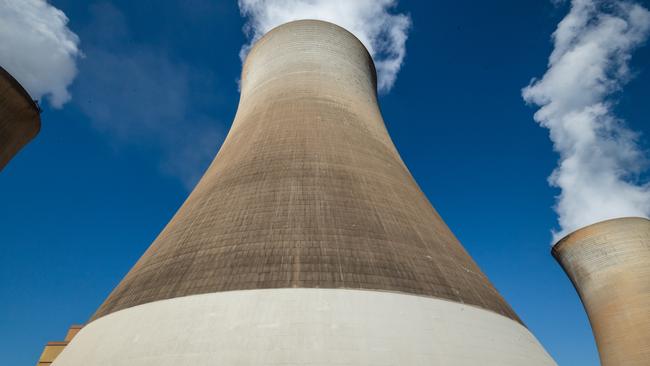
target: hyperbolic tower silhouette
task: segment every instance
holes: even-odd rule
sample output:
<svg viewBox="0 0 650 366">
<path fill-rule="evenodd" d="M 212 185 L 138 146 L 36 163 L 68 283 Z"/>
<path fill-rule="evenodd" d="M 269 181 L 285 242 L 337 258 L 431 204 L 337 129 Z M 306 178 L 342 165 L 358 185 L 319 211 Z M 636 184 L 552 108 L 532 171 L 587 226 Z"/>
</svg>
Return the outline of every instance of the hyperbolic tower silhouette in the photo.
<svg viewBox="0 0 650 366">
<path fill-rule="evenodd" d="M 426 198 L 403 163 L 384 126 L 376 95 L 376 74 L 371 57 L 359 40 L 342 28 L 326 22 L 309 20 L 287 23 L 267 33 L 250 51 L 242 71 L 240 102 L 233 125 L 217 156 L 184 204 L 163 231 L 58 358 L 54 365 L 294 365 L 551 365 L 555 364 L 459 243 Z"/>
<path fill-rule="evenodd" d="M 603 221 L 580 229 L 566 236 L 553 247 L 552 253 L 570 278 L 579 294 L 589 318 L 598 348 L 602 366 L 641 366 L 650 364 L 650 220 L 637 217 L 629 217 Z"/>
<path fill-rule="evenodd" d="M 40 129 L 40 111 L 37 105 L 31 98 L 27 92 L 4 68 L 0 67 L 0 171 L 4 168 L 13 157 L 30 141 L 37 135 Z"/>
</svg>

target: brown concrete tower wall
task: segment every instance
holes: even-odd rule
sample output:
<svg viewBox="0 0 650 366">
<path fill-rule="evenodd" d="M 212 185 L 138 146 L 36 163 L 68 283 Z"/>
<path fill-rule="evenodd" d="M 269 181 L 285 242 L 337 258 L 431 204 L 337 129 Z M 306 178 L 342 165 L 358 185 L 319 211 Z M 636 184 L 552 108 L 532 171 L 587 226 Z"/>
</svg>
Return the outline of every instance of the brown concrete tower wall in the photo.
<svg viewBox="0 0 650 366">
<path fill-rule="evenodd" d="M 642 218 L 622 218 L 602 222 L 580 229 L 560 240 L 553 248 L 552 253 L 566 272 L 578 292 L 588 314 L 603 366 L 644 366 L 650 364 L 650 220 Z"/>
<path fill-rule="evenodd" d="M 39 109 L 35 103 L 24 89 L 7 71 L 0 67 L 0 172 L 18 152 L 23 147 L 37 135 L 40 129 L 40 120 Z"/>
<path fill-rule="evenodd" d="M 96 319 L 119 310 L 154 301 L 191 295 L 236 290 L 275 288 L 340 288 L 381 290 L 422 295 L 473 305 L 519 321 L 515 314 L 470 257 L 428 201 L 402 161 L 385 128 L 376 97 L 376 74 L 372 60 L 365 48 L 352 34 L 335 25 L 318 21 L 299 21 L 286 24 L 271 31 L 253 47 L 244 65 L 241 81 L 241 98 L 233 125 L 217 156 L 190 196 L 155 241 L 94 315 Z"/>
<path fill-rule="evenodd" d="M 56 359 L 53 366 L 111 365 L 116 366 L 287 365 L 412 366 L 416 365 L 485 366 L 547 366 L 556 364 L 524 326 L 477 267 L 419 189 L 390 140 L 377 105 L 375 72 L 371 58 L 357 38 L 336 25 L 318 21 L 298 21 L 279 26 L 260 40 L 250 52 L 242 72 L 240 105 L 227 139 L 198 185 L 163 231 L 81 331 Z"/>
</svg>

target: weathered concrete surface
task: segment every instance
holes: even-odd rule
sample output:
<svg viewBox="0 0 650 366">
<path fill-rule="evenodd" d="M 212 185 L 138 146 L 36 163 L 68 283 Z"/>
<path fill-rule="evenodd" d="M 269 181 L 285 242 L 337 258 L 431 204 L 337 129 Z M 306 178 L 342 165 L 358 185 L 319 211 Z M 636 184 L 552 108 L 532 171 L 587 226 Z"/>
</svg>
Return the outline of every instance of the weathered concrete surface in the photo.
<svg viewBox="0 0 650 366">
<path fill-rule="evenodd" d="M 23 147 L 37 135 L 40 129 L 40 117 L 38 107 L 28 94 L 23 88 L 7 71 L 0 67 L 0 172 L 16 154 Z"/>
<path fill-rule="evenodd" d="M 386 290 L 425 295 L 475 305 L 518 320 L 515 314 L 476 265 L 425 197 L 402 161 L 385 128 L 376 98 L 376 75 L 372 61 L 364 46 L 352 35 L 336 25 L 317 21 L 298 21 L 278 27 L 260 40 L 251 51 L 243 68 L 240 104 L 231 129 L 217 156 L 187 200 L 151 246 L 98 310 L 93 319 L 128 307 L 168 298 L 223 291 L 270 288 L 346 288 Z"/>
<path fill-rule="evenodd" d="M 552 253 L 569 276 L 579 294 L 588 314 L 603 366 L 646 366 L 650 364 L 650 220 L 642 218 L 620 218 L 601 222 L 578 230 L 559 241 L 553 248 Z"/>
<path fill-rule="evenodd" d="M 527 328 L 514 320 L 474 306 L 428 297 L 385 292 L 341 289 L 311 289 L 297 288 L 233 291 L 187 296 L 148 303 L 109 314 L 87 325 L 54 362 L 54 366 L 188 366 L 216 365 L 223 366 L 303 365 L 318 366 L 547 366 L 556 365 Z"/>
</svg>

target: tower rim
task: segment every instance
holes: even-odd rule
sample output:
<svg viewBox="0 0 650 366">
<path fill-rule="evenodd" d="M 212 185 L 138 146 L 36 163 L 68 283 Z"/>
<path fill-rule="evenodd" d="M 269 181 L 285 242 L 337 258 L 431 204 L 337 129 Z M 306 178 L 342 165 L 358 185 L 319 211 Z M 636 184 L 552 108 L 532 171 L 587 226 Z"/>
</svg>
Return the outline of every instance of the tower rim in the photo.
<svg viewBox="0 0 650 366">
<path fill-rule="evenodd" d="M 5 67 L 0 66 L 0 75 L 8 80 L 11 85 L 28 103 L 33 110 L 35 110 L 39 116 L 42 111 L 40 107 L 36 101 L 32 97 L 22 84 L 10 73 L 4 68 Z M 40 118 L 38 118 L 38 119 L 40 123 Z"/>
<path fill-rule="evenodd" d="M 572 240 L 577 235 L 579 235 L 584 232 L 598 227 L 602 225 L 612 224 L 612 223 L 624 221 L 641 220 L 650 221 L 648 218 L 641 216 L 621 216 L 623 217 L 618 217 L 607 219 L 583 226 L 569 233 L 553 244 L 550 251 L 554 258 L 558 258 L 559 252 L 569 245 L 574 244 L 578 242 L 578 240 Z"/>
<path fill-rule="evenodd" d="M 374 58 L 362 41 L 353 33 L 344 27 L 332 22 L 313 18 L 305 18 L 286 22 L 274 27 L 254 42 L 248 51 L 245 58 L 240 75 L 240 85 L 243 85 L 243 83 L 246 78 L 246 71 L 249 67 L 250 55 L 264 43 L 264 40 L 272 36 L 272 34 L 281 29 L 297 24 L 323 24 L 341 30 L 352 37 L 361 46 L 370 62 L 369 63 L 372 81 L 376 94 L 377 92 L 377 72 Z"/>
</svg>

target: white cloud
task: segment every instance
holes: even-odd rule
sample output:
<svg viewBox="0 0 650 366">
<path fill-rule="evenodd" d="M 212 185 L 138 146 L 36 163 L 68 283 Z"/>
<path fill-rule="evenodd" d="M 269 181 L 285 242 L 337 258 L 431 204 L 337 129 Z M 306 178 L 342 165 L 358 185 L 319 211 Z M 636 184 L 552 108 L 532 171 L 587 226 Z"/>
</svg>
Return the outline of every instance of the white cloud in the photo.
<svg viewBox="0 0 650 366">
<path fill-rule="evenodd" d="M 72 98 L 67 89 L 77 74 L 76 60 L 81 54 L 79 47 L 79 38 L 67 27 L 68 19 L 63 12 L 49 4 L 44 0 L 0 0 L 0 65 L 15 77 L 27 90 L 33 98 L 40 99 L 45 97 L 53 107 L 60 107 Z"/>
<path fill-rule="evenodd" d="M 581 227 L 610 218 L 629 216 L 650 216 L 650 184 L 639 182 L 639 178 L 648 162 L 643 150 L 638 146 L 637 135 L 626 127 L 624 122 L 613 114 L 612 94 L 620 90 L 630 77 L 629 63 L 633 50 L 645 42 L 650 32 L 650 12 L 637 4 L 625 1 L 587 0 L 572 0 L 570 13 L 561 21 L 553 35 L 554 49 L 549 59 L 548 70 L 540 80 L 534 80 L 521 92 L 526 101 L 541 107 L 535 114 L 534 119 L 549 131 L 555 149 L 560 155 L 559 164 L 549 179 L 550 184 L 561 189 L 555 208 L 559 216 L 560 231 L 554 233 L 554 241 Z"/>
<path fill-rule="evenodd" d="M 223 125 L 209 115 L 203 101 L 213 102 L 218 98 L 214 94 L 213 75 L 209 70 L 197 69 L 183 60 L 174 57 L 155 45 L 136 41 L 132 38 L 127 20 L 118 8 L 106 1 L 90 5 L 91 14 L 87 28 L 82 31 L 86 44 L 85 50 L 86 56 L 79 64 L 81 72 L 73 88 L 74 102 L 89 119 L 94 127 L 110 136 L 116 147 L 135 146 L 141 149 L 157 151 L 161 171 L 180 180 L 188 190 L 193 188 L 212 159 L 224 137 Z"/>
<path fill-rule="evenodd" d="M 392 88 L 405 56 L 407 35 L 411 22 L 409 16 L 402 14 L 394 14 L 389 11 L 397 5 L 398 0 L 242 0 L 238 1 L 241 13 L 248 18 L 246 30 L 251 39 L 250 44 L 244 46 L 242 50 L 243 57 L 253 43 L 267 32 L 277 26 L 291 21 L 303 19 L 316 19 L 332 22 L 346 29 L 359 38 L 371 54 L 375 62 L 378 75 L 378 89 L 383 92 L 387 92 Z"/>
</svg>

